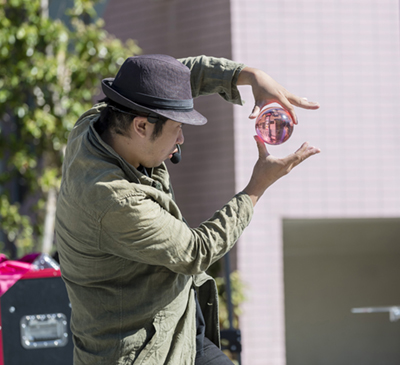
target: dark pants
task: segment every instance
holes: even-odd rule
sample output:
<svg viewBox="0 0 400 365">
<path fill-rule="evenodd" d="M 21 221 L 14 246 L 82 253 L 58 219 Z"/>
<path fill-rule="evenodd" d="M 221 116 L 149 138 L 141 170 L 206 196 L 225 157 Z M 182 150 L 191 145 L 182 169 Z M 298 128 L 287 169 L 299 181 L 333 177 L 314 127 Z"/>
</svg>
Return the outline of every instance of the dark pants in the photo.
<svg viewBox="0 0 400 365">
<path fill-rule="evenodd" d="M 213 343 L 206 337 L 204 338 L 203 355 L 201 356 L 196 356 L 195 365 L 231 365 L 233 364 L 231 360 Z"/>
</svg>

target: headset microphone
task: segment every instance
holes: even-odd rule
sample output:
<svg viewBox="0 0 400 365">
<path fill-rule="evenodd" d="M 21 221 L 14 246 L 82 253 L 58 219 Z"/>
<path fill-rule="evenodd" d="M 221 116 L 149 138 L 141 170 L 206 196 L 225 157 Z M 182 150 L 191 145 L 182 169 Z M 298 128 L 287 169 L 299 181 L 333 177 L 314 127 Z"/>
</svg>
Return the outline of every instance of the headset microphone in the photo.
<svg viewBox="0 0 400 365">
<path fill-rule="evenodd" d="M 178 151 L 173 154 L 170 160 L 171 160 L 172 163 L 175 164 L 179 163 L 181 160 L 181 149 L 179 144 L 175 145 L 177 146 Z"/>
</svg>

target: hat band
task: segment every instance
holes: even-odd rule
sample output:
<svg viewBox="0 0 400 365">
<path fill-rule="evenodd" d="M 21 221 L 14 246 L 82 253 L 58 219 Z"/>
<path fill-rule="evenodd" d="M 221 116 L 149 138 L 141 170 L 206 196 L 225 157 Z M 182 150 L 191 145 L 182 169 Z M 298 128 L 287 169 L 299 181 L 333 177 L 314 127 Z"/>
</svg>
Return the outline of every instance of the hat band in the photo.
<svg viewBox="0 0 400 365">
<path fill-rule="evenodd" d="M 134 101 L 145 106 L 150 107 L 165 109 L 169 109 L 188 110 L 188 111 L 193 110 L 193 99 L 187 99 L 181 100 L 160 98 L 140 93 L 135 93 L 135 99 Z"/>
<path fill-rule="evenodd" d="M 160 98 L 151 95 L 143 94 L 145 93 L 134 92 L 132 100 L 130 97 L 130 100 L 146 107 L 159 109 L 163 109 L 182 110 L 189 111 L 193 110 L 194 105 L 193 103 L 193 99 L 185 99 L 181 100 Z M 112 84 L 112 88 L 121 94 L 124 95 L 119 89 L 119 88 Z"/>
</svg>

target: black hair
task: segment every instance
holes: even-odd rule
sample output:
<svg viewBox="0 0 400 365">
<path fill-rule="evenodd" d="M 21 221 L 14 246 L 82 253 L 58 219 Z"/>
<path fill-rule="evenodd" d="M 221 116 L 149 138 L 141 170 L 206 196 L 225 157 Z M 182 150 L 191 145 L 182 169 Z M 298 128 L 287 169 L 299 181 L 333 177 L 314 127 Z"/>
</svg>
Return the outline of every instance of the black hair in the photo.
<svg viewBox="0 0 400 365">
<path fill-rule="evenodd" d="M 123 136 L 128 136 L 128 131 L 135 116 L 149 117 L 149 113 L 145 113 L 133 110 L 126 107 L 113 101 L 110 98 L 106 97 L 98 101 L 108 104 L 101 112 L 99 120 L 95 123 L 96 130 L 100 135 L 108 130 L 112 131 Z M 168 118 L 157 115 L 157 120 L 154 124 L 154 129 L 151 137 L 154 141 L 162 132 L 163 127 Z"/>
</svg>

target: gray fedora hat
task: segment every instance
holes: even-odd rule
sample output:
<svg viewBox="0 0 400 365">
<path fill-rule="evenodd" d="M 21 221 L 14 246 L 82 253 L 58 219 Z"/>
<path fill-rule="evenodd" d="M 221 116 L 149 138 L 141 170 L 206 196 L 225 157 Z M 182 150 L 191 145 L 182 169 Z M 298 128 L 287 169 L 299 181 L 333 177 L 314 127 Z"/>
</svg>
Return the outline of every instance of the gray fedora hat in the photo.
<svg viewBox="0 0 400 365">
<path fill-rule="evenodd" d="M 208 120 L 202 115 L 193 109 L 193 101 L 190 82 L 190 69 L 174 58 L 166 55 L 140 55 L 142 56 L 128 57 L 119 70 L 115 78 L 102 79 L 102 89 L 105 95 L 113 101 L 128 108 L 141 112 L 159 115 L 180 123 L 195 125 L 204 125 Z"/>
</svg>

